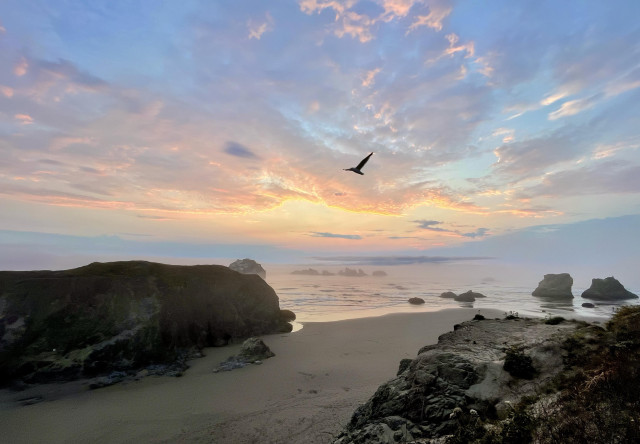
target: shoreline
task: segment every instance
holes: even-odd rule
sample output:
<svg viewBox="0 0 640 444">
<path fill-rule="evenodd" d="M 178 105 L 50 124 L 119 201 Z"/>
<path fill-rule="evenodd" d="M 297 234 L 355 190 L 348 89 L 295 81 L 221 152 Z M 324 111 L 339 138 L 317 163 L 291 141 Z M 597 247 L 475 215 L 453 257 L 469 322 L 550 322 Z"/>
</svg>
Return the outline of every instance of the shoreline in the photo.
<svg viewBox="0 0 640 444">
<path fill-rule="evenodd" d="M 80 381 L 44 385 L 21 392 L 0 390 L 0 426 L 9 442 L 22 443 L 41 441 L 66 442 L 247 442 L 260 438 L 260 442 L 286 442 L 327 443 L 348 422 L 355 408 L 368 399 L 381 384 L 394 377 L 401 359 L 414 358 L 421 347 L 437 342 L 438 336 L 452 330 L 455 324 L 471 319 L 478 311 L 488 317 L 503 317 L 501 310 L 454 308 L 432 312 L 394 313 L 381 316 L 329 322 L 305 322 L 302 330 L 292 333 L 260 336 L 276 355 L 260 364 L 228 372 L 212 373 L 216 365 L 239 350 L 241 343 L 205 350 L 206 356 L 189 362 L 190 367 L 182 378 L 151 377 L 90 391 Z M 24 406 L 15 400 L 42 395 L 42 402 Z"/>
</svg>

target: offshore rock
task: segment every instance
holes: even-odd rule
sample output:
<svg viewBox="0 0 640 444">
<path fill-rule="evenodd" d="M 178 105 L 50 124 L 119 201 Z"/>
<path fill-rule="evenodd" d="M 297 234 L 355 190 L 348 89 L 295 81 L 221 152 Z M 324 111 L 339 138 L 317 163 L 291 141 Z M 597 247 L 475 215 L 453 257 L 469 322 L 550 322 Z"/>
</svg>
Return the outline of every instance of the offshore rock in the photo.
<svg viewBox="0 0 640 444">
<path fill-rule="evenodd" d="M 262 278 L 266 280 L 266 272 L 262 266 L 254 260 L 245 258 L 245 259 L 235 261 L 229 265 L 229 268 L 235 271 L 239 272 L 243 274 L 256 274 Z"/>
<path fill-rule="evenodd" d="M 508 405 L 515 405 L 522 397 L 535 394 L 539 387 L 552 380 L 563 368 L 563 357 L 567 352 L 561 347 L 564 342 L 580 324 L 567 322 L 557 325 L 546 325 L 542 320 L 489 320 L 464 322 L 454 331 L 440 336 L 438 344 L 423 347 L 413 361 L 402 360 L 396 377 L 379 387 L 375 394 L 354 412 L 350 422 L 333 444 L 387 444 L 399 442 L 434 442 L 427 440 L 441 438 L 456 432 L 459 423 L 455 413 L 478 415 L 479 419 L 493 418 Z M 502 368 L 509 347 L 515 347 L 530 359 L 537 372 L 532 380 L 514 377 Z"/>
<path fill-rule="evenodd" d="M 608 277 L 604 279 L 593 278 L 592 281 L 591 287 L 582 293 L 583 298 L 602 301 L 613 301 L 631 299 L 638 299 L 637 295 L 625 289 L 625 288 L 618 280 L 613 277 Z"/>
<path fill-rule="evenodd" d="M 449 291 L 447 292 L 445 292 L 441 293 L 440 297 L 443 298 L 447 298 L 454 299 L 458 296 L 453 292 Z"/>
<path fill-rule="evenodd" d="M 533 296 L 554 299 L 572 299 L 573 296 L 571 288 L 573 284 L 573 279 L 569 273 L 562 273 L 558 274 L 545 274 L 543 280 L 539 282 L 538 286 L 532 293 Z"/>
<path fill-rule="evenodd" d="M 424 299 L 417 297 L 413 297 L 408 300 L 408 302 L 411 304 L 416 305 L 420 305 L 425 303 Z"/>
<path fill-rule="evenodd" d="M 454 300 L 458 302 L 473 302 L 478 298 L 485 298 L 486 296 L 480 293 L 469 290 L 469 291 L 460 294 L 454 297 Z"/>
<path fill-rule="evenodd" d="M 155 364 L 168 364 L 180 359 L 185 350 L 227 344 L 230 340 L 283 331 L 289 324 L 283 320 L 276 293 L 264 280 L 254 275 L 243 275 L 219 265 L 178 266 L 140 261 L 95 263 L 77 269 L 54 271 L 0 272 L 0 381 L 19 379 L 36 383 L 87 377 L 106 376 L 119 372 L 129 372 Z"/>
</svg>

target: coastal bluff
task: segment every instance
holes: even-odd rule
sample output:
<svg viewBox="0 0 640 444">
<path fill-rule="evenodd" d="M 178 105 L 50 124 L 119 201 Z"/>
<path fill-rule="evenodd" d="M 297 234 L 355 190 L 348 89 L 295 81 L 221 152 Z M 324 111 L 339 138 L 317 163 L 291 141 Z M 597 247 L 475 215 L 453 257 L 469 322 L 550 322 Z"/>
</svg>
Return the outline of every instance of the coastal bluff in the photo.
<svg viewBox="0 0 640 444">
<path fill-rule="evenodd" d="M 633 442 L 640 431 L 634 420 L 638 417 L 636 379 L 639 375 L 637 352 L 640 346 L 640 307 L 625 307 L 620 309 L 606 327 L 579 321 L 568 321 L 561 317 L 542 319 L 526 319 L 511 315 L 503 319 L 485 320 L 484 315 L 455 326 L 453 331 L 440 336 L 437 344 L 422 347 L 415 359 L 402 359 L 396 377 L 381 385 L 370 399 L 355 410 L 350 421 L 333 444 L 388 444 L 399 442 L 418 444 L 500 443 L 511 442 Z M 570 415 L 558 415 L 554 412 L 572 411 Z"/>
<path fill-rule="evenodd" d="M 230 340 L 292 330 L 279 308 L 279 300 L 274 290 L 258 275 L 242 274 L 220 265 L 179 266 L 141 261 L 94 263 L 74 269 L 55 271 L 0 271 L 0 380 L 22 379 L 27 382 L 46 382 L 104 375 L 113 372 L 130 372 L 153 364 L 174 362 L 192 351 L 205 347 L 226 345 Z"/>
</svg>

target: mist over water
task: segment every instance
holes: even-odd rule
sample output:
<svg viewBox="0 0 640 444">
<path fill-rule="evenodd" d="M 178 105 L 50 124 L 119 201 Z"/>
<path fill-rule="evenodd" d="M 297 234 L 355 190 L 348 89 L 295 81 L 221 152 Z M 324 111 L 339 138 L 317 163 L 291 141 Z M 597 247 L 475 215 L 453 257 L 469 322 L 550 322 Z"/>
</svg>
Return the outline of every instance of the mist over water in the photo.
<svg viewBox="0 0 640 444">
<path fill-rule="evenodd" d="M 572 291 L 575 299 L 564 303 L 550 302 L 531 295 L 545 272 L 527 267 L 513 265 L 473 264 L 456 263 L 452 264 L 429 264 L 394 266 L 347 266 L 352 269 L 362 269 L 368 276 L 339 276 L 338 271 L 346 269 L 344 265 L 267 265 L 267 281 L 279 296 L 281 308 L 293 310 L 296 314 L 298 323 L 332 321 L 382 315 L 390 313 L 435 311 L 447 308 L 465 307 L 498 309 L 504 312 L 515 311 L 521 316 L 534 316 L 559 315 L 569 318 L 608 319 L 616 307 L 627 304 L 637 304 L 637 299 L 614 304 L 596 304 L 595 308 L 582 308 L 582 302 L 593 302 L 581 298 L 580 294 L 590 286 L 592 277 L 607 277 L 595 275 L 587 278 L 587 273 L 571 273 L 574 280 Z M 449 291 L 459 294 L 469 290 L 484 294 L 486 298 L 478 299 L 473 303 L 463 303 L 439 297 L 442 292 Z M 291 271 L 312 268 L 320 272 L 324 270 L 336 274 L 331 276 L 297 275 Z M 408 298 L 417 297 L 425 300 L 424 304 L 415 306 L 408 303 Z M 622 284 L 629 290 L 638 294 L 638 289 L 628 285 L 620 278 Z M 385 271 L 386 276 L 371 276 L 375 270 Z M 567 270 L 557 270 L 545 273 L 561 273 Z"/>
</svg>

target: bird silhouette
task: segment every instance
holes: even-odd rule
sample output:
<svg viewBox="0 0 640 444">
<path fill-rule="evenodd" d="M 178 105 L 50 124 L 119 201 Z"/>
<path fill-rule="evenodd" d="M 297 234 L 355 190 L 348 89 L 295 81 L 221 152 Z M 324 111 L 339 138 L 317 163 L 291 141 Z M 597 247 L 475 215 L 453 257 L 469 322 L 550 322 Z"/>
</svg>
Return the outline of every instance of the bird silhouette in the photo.
<svg viewBox="0 0 640 444">
<path fill-rule="evenodd" d="M 364 175 L 361 170 L 365 165 L 369 159 L 374 153 L 372 152 L 367 156 L 355 167 L 344 169 L 346 171 L 351 171 L 358 174 L 363 175 Z"/>
</svg>

